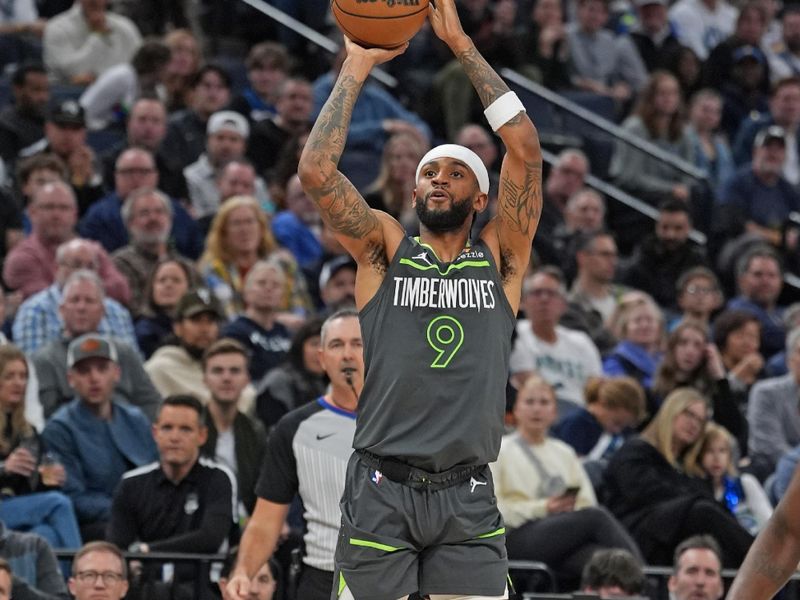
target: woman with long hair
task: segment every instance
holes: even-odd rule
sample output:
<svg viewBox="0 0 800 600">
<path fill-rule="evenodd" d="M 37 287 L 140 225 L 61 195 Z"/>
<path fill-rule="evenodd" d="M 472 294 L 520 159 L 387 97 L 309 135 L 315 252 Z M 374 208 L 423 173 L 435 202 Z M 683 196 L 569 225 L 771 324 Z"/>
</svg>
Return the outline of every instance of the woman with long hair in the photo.
<svg viewBox="0 0 800 600">
<path fill-rule="evenodd" d="M 200 68 L 202 57 L 198 40 L 190 30 L 181 28 L 173 30 L 165 36 L 164 42 L 170 49 L 170 61 L 167 66 L 164 81 L 168 97 L 167 108 L 170 113 L 186 108 L 189 104 L 192 90 L 191 81 Z"/>
<path fill-rule="evenodd" d="M 516 397 L 513 410 L 517 431 L 503 438 L 497 461 L 491 465 L 498 505 L 508 530 L 506 541 L 509 557 L 513 559 L 543 561 L 555 571 L 562 582 L 576 585 L 583 568 L 597 548 L 623 548 L 639 556 L 639 550 L 624 528 L 603 508 L 599 506 L 591 483 L 572 447 L 548 436 L 549 428 L 557 419 L 557 405 L 553 388 L 539 376 L 531 376 L 523 384 Z"/>
<path fill-rule="evenodd" d="M 726 509 L 716 502 L 706 479 L 690 476 L 692 460 L 702 446 L 704 429 L 712 414 L 707 402 L 699 391 L 681 386 L 668 395 L 655 417 L 639 437 L 627 441 L 612 457 L 604 475 L 605 503 L 632 534 L 649 564 L 672 565 L 673 551 L 679 542 L 695 534 L 707 533 L 724 542 L 722 561 L 725 568 L 736 568 L 741 564 L 752 542 L 753 538 Z"/>
<path fill-rule="evenodd" d="M 58 464 L 56 456 L 47 456 L 37 432 L 24 416 L 25 393 L 29 379 L 28 365 L 24 353 L 15 346 L 8 344 L 0 346 L 0 462 L 0 520 L 10 529 L 35 532 L 41 535 L 55 548 L 75 549 L 81 546 L 80 532 L 71 500 L 58 490 L 65 482 L 66 474 L 63 466 Z"/>
<path fill-rule="evenodd" d="M 166 258 L 158 262 L 151 272 L 145 290 L 145 300 L 141 317 L 137 319 L 134 326 L 139 348 L 147 360 L 154 352 L 173 331 L 173 312 L 182 296 L 188 291 L 197 287 L 199 283 L 199 276 L 193 266 L 182 258 Z"/>
<path fill-rule="evenodd" d="M 246 274 L 255 263 L 273 256 L 278 259 L 287 276 L 287 295 L 281 310 L 294 326 L 299 325 L 294 317 L 302 319 L 314 309 L 307 288 L 306 282 L 295 261 L 288 252 L 281 252 L 272 234 L 265 214 L 261 209 L 256 199 L 248 196 L 234 196 L 222 204 L 212 222 L 206 241 L 206 250 L 200 260 L 200 269 L 207 286 L 224 305 L 229 318 L 244 311 L 242 292 Z"/>
</svg>

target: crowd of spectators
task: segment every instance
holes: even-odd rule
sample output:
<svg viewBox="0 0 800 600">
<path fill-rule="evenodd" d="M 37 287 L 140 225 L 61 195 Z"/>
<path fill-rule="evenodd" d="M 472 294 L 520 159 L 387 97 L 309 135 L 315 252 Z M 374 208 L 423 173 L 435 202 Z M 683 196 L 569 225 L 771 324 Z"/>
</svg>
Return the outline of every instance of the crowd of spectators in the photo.
<svg viewBox="0 0 800 600">
<path fill-rule="evenodd" d="M 77 550 L 85 542 L 108 539 L 125 550 L 226 551 L 253 510 L 266 439 L 283 415 L 320 397 L 329 382 L 318 355 L 322 320 L 355 302 L 355 264 L 335 239 L 296 177 L 298 158 L 317 113 L 330 93 L 344 55 L 326 56 L 238 1 L 224 15 L 212 1 L 13 0 L 0 3 L 0 263 L 0 540 L 11 530 L 35 532 L 53 547 Z M 800 268 L 800 8 L 764 0 L 568 0 L 464 0 L 457 3 L 464 28 L 493 67 L 513 69 L 618 124 L 624 134 L 612 142 L 557 128 L 543 116 L 541 142 L 557 156 L 542 180 L 543 211 L 513 341 L 507 400 L 509 432 L 494 468 L 498 503 L 507 520 L 509 557 L 547 561 L 562 585 L 576 585 L 594 553 L 623 551 L 643 564 L 672 564 L 675 548 L 687 537 L 711 533 L 723 543 L 716 563 L 735 568 L 786 488 L 800 456 L 800 290 L 790 279 Z M 490 172 L 489 207 L 474 219 L 473 236 L 494 216 L 503 148 L 486 127 L 470 84 L 426 24 L 402 55 L 384 67 L 400 82 L 394 89 L 369 80 L 357 101 L 341 168 L 372 207 L 395 216 L 411 236 L 419 232 L 411 202 L 416 164 L 432 144 L 454 141 L 476 151 Z M 276 1 L 272 3 L 341 41 L 322 3 Z M 67 592 L 62 582 L 40 581 L 16 567 L 14 598 L 58 598 Z M 653 218 L 588 186 L 592 174 L 653 209 Z M 138 576 L 189 585 L 194 576 L 180 567 L 133 569 Z M 287 562 L 279 551 L 264 574 L 272 594 Z M 87 571 L 69 584 L 121 584 L 116 578 Z M 650 144 L 652 153 L 624 140 L 630 135 Z M 156 594 L 158 590 L 133 586 L 130 593 Z"/>
</svg>

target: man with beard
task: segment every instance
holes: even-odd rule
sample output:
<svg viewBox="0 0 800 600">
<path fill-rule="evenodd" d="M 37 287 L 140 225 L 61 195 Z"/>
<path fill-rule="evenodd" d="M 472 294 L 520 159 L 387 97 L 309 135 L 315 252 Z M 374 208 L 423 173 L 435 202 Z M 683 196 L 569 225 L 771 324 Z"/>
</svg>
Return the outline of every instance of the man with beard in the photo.
<svg viewBox="0 0 800 600">
<path fill-rule="evenodd" d="M 160 260 L 168 257 L 173 258 L 178 256 L 168 245 L 172 222 L 172 205 L 170 199 L 160 191 L 150 188 L 142 188 L 131 193 L 126 199 L 122 207 L 122 216 L 128 231 L 129 244 L 113 253 L 112 259 L 120 272 L 127 278 L 131 292 L 131 299 L 128 306 L 133 318 L 138 317 L 146 301 L 145 294 L 147 283 L 152 270 Z"/>
<path fill-rule="evenodd" d="M 709 266 L 704 253 L 689 240 L 691 221 L 688 204 L 677 200 L 668 200 L 660 205 L 654 233 L 647 237 L 638 247 L 627 269 L 623 269 L 622 283 L 649 293 L 661 307 L 674 311 L 678 310 L 675 283 L 682 273 L 693 267 L 700 266 Z"/>
<path fill-rule="evenodd" d="M 452 50 L 481 98 L 488 122 L 507 148 L 501 172 L 497 213 L 473 243 L 468 237 L 474 214 L 487 208 L 489 175 L 478 155 L 460 145 L 438 146 L 423 156 L 417 168 L 412 203 L 420 219 L 420 237 L 408 238 L 398 222 L 383 212 L 373 211 L 338 168 L 355 103 L 372 68 L 401 54 L 408 44 L 392 49 L 365 49 L 345 38 L 347 56 L 304 148 L 297 170 L 304 188 L 358 266 L 355 295 L 361 318 L 367 378 L 360 399 L 358 421 L 341 504 L 342 522 L 335 558 L 335 595 L 342 600 L 370 597 L 376 600 L 394 600 L 418 591 L 436 600 L 449 593 L 471 598 L 506 598 L 507 560 L 503 522 L 496 505 L 488 463 L 496 459 L 502 434 L 511 337 L 541 206 L 541 155 L 537 132 L 518 98 L 479 53 L 461 27 L 454 0 L 439 0 L 427 10 L 433 31 Z M 238 600 L 243 599 L 260 561 L 244 559 L 228 586 Z"/>
<path fill-rule="evenodd" d="M 12 165 L 21 150 L 43 139 L 46 108 L 50 95 L 47 73 L 42 65 L 28 64 L 17 69 L 12 78 L 12 89 L 14 97 L 14 104 L 8 106 L 0 112 L 0 156 L 8 168 Z"/>
</svg>

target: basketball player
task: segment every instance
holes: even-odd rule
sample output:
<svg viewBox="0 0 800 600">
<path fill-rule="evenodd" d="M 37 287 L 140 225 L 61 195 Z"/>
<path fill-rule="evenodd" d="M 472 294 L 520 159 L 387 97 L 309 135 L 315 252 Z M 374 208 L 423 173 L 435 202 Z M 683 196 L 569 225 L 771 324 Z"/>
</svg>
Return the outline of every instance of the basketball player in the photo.
<svg viewBox="0 0 800 600">
<path fill-rule="evenodd" d="M 438 0 L 428 9 L 432 28 L 459 60 L 485 106 L 487 119 L 507 148 L 501 172 L 497 214 L 474 243 L 468 238 L 474 215 L 486 208 L 489 179 L 480 157 L 462 146 L 446 145 L 432 149 L 419 162 L 412 202 L 420 220 L 420 238 L 408 239 L 399 223 L 384 212 L 372 210 L 338 168 L 354 104 L 372 68 L 402 53 L 407 45 L 396 49 L 364 49 L 345 39 L 347 54 L 336 83 L 313 128 L 297 169 L 306 192 L 315 200 L 327 224 L 357 262 L 356 297 L 364 343 L 366 377 L 341 507 L 342 523 L 335 558 L 336 576 L 332 597 L 341 600 L 399 600 L 416 591 L 433 599 L 507 599 L 507 562 L 503 524 L 495 502 L 488 463 L 496 459 L 501 439 L 510 343 L 532 241 L 541 210 L 541 156 L 537 133 L 518 98 L 481 56 L 461 27 L 453 0 Z M 257 563 L 244 561 L 231 583 L 241 599 Z"/>
<path fill-rule="evenodd" d="M 764 528 L 755 539 L 730 589 L 727 600 L 766 600 L 772 598 L 796 570 L 800 559 L 800 469 L 797 469 L 786 492 Z"/>
</svg>

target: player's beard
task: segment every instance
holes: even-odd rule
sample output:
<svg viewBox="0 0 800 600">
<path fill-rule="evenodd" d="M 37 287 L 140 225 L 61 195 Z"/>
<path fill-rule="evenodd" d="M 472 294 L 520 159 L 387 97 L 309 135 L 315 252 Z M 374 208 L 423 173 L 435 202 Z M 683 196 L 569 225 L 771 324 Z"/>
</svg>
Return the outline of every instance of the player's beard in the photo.
<svg viewBox="0 0 800 600">
<path fill-rule="evenodd" d="M 462 227 L 466 220 L 473 213 L 472 198 L 470 197 L 459 201 L 452 200 L 450 208 L 446 209 L 434 210 L 429 209 L 427 203 L 427 198 L 417 202 L 415 208 L 418 217 L 420 221 L 429 231 L 437 233 L 443 233 L 457 230 Z"/>
</svg>

